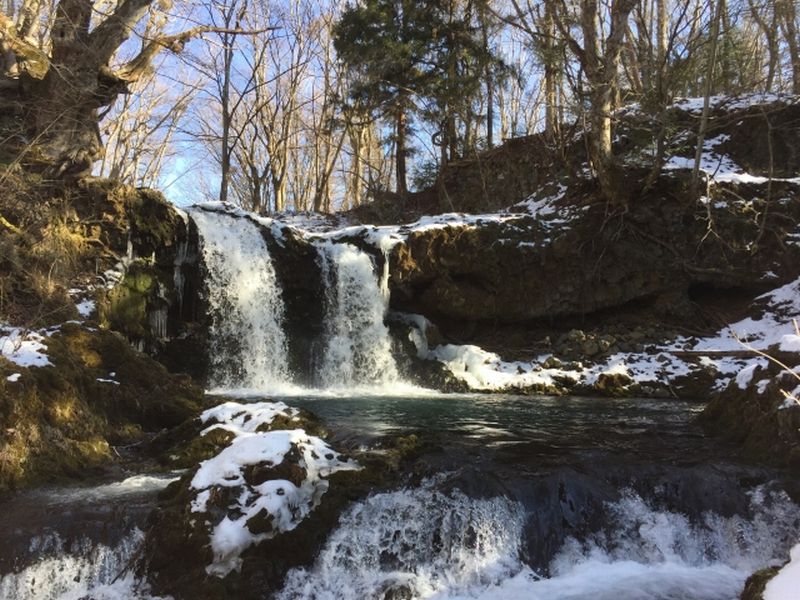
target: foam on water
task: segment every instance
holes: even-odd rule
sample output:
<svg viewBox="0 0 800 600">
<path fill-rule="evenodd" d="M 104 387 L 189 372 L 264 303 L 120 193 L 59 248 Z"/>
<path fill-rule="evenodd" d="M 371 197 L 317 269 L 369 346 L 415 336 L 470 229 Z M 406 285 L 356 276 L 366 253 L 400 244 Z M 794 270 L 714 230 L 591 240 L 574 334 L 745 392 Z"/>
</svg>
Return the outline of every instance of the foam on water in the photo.
<svg viewBox="0 0 800 600">
<path fill-rule="evenodd" d="M 191 213 L 200 234 L 203 258 L 207 273 L 208 303 L 212 318 L 210 332 L 211 387 L 224 388 L 247 388 L 270 391 L 292 382 L 287 363 L 287 343 L 283 327 L 284 305 L 281 291 L 264 237 L 258 225 L 248 219 L 197 209 Z"/>
<path fill-rule="evenodd" d="M 403 598 L 434 598 L 438 600 L 497 600 L 513 598 L 532 600 L 729 600 L 738 596 L 748 574 L 783 557 L 800 529 L 798 508 L 782 493 L 765 494 L 761 489 L 751 493 L 751 515 L 725 517 L 709 512 L 694 521 L 679 513 L 660 510 L 630 491 L 607 509 L 606 528 L 584 540 L 568 539 L 550 564 L 548 578 L 536 573 L 524 563 L 522 549 L 525 515 L 520 505 L 503 498 L 472 499 L 457 491 L 444 494 L 429 483 L 417 489 L 378 494 L 348 509 L 312 568 L 292 570 L 279 597 L 283 600 L 318 600 L 380 598 L 390 591 Z"/>
</svg>

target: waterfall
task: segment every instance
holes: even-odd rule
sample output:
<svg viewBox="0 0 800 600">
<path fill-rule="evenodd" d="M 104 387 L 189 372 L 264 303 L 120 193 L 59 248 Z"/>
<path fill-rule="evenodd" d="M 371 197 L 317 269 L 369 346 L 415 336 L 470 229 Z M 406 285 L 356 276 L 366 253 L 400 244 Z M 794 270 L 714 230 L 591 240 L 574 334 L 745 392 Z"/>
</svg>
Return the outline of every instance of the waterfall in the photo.
<svg viewBox="0 0 800 600">
<path fill-rule="evenodd" d="M 326 287 L 325 301 L 326 307 L 324 347 L 317 374 L 317 383 L 326 388 L 365 386 L 380 386 L 398 382 L 399 378 L 396 365 L 391 351 L 392 345 L 388 329 L 384 323 L 384 318 L 388 305 L 388 295 L 384 289 L 386 283 L 378 281 L 370 256 L 351 244 L 326 241 L 318 244 L 323 281 Z"/>
<path fill-rule="evenodd" d="M 282 290 L 260 224 L 246 216 L 196 209 L 191 212 L 199 232 L 201 251 L 207 274 L 208 301 L 211 323 L 209 332 L 210 382 L 212 387 L 226 389 L 244 389 L 292 394 L 297 391 L 287 360 L 288 343 L 284 325 L 285 310 Z M 379 274 L 370 255 L 351 244 L 309 238 L 317 252 L 323 296 L 324 317 L 321 336 L 316 340 L 308 358 L 312 366 L 311 381 L 323 390 L 338 390 L 358 388 L 378 389 L 402 383 L 392 352 L 392 341 L 384 319 L 388 306 L 388 260 Z"/>
<path fill-rule="evenodd" d="M 202 254 L 207 274 L 208 304 L 212 319 L 209 333 L 210 381 L 212 386 L 224 388 L 244 388 L 258 390 L 272 390 L 291 382 L 287 361 L 287 342 L 283 327 L 284 304 L 281 291 L 266 243 L 259 226 L 247 218 L 199 210 L 191 211 L 200 235 Z"/>
<path fill-rule="evenodd" d="M 146 600 L 158 600 L 151 595 L 146 583 L 137 579 L 133 572 L 132 564 L 144 541 L 144 534 L 137 528 L 115 546 L 95 545 L 88 539 L 71 544 L 68 549 L 56 534 L 32 539 L 30 545 L 41 546 L 46 557 L 18 572 L 0 575 L 0 598 L 19 600 L 77 600 L 87 598 L 99 600 L 118 600 L 122 598 Z"/>
<path fill-rule="evenodd" d="M 623 599 L 630 600 L 729 600 L 738 596 L 749 573 L 785 556 L 794 539 L 787 533 L 796 529 L 797 506 L 783 493 L 756 489 L 751 493 L 748 516 L 724 516 L 708 511 L 691 520 L 685 515 L 661 509 L 626 490 L 618 502 L 607 505 L 607 527 L 583 539 L 568 538 L 553 558 L 546 575 L 532 570 L 525 562 L 526 519 L 537 519 L 508 497 L 472 498 L 458 491 L 439 490 L 434 477 L 417 488 L 376 494 L 353 505 L 344 512 L 312 567 L 292 569 L 287 576 L 279 600 L 357 600 L 363 598 L 434 598 L 438 600 L 504 600 L 512 597 L 533 600 Z"/>
</svg>

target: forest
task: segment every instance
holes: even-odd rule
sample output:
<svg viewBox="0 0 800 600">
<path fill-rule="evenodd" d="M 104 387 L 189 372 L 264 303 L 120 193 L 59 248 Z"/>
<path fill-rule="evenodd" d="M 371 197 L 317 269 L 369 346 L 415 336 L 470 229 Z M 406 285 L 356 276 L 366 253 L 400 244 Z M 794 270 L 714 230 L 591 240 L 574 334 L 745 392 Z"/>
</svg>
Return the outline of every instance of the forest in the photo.
<svg viewBox="0 0 800 600">
<path fill-rule="evenodd" d="M 388 193 L 398 197 L 433 186 L 440 169 L 514 138 L 543 132 L 552 152 L 565 152 L 572 136 L 586 123 L 592 170 L 608 196 L 614 195 L 613 111 L 636 102 L 657 118 L 664 136 L 671 126 L 664 112 L 675 99 L 750 92 L 799 93 L 800 63 L 796 4 L 790 0 L 521 1 L 449 0 L 438 2 L 371 1 L 357 4 L 314 0 L 296 2 L 231 0 L 223 2 L 183 3 L 146 1 L 95 3 L 86 0 L 9 2 L 2 15 L 3 88 L 20 87 L 19 132 L 3 144 L 20 159 L 39 150 L 56 161 L 60 173 L 89 173 L 164 190 L 172 197 L 214 197 L 259 213 L 346 210 Z M 655 151 L 654 168 L 664 159 Z"/>
<path fill-rule="evenodd" d="M 6 0 L 0 4 L 0 600 L 798 600 L 800 573 L 800 24 L 797 0 Z"/>
</svg>

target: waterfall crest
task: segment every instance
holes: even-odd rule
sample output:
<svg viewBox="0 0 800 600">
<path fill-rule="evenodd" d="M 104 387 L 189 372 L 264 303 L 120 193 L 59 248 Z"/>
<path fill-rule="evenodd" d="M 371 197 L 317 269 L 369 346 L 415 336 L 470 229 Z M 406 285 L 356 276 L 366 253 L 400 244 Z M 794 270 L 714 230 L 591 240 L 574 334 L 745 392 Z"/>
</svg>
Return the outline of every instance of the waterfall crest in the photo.
<svg viewBox="0 0 800 600">
<path fill-rule="evenodd" d="M 212 387 L 225 388 L 245 388 L 263 391 L 272 390 L 291 383 L 291 375 L 287 366 L 287 342 L 283 326 L 284 308 L 282 294 L 265 240 L 258 225 L 246 218 L 200 210 L 192 210 L 192 216 L 199 230 L 202 254 L 207 274 L 208 303 L 212 322 L 209 330 L 210 382 Z"/>
</svg>

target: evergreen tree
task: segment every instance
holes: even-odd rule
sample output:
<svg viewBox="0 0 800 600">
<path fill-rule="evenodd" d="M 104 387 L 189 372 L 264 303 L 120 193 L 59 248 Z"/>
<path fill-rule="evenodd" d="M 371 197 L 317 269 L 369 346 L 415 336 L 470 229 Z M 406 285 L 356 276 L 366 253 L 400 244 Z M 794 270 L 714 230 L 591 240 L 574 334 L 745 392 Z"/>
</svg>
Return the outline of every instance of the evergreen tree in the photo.
<svg viewBox="0 0 800 600">
<path fill-rule="evenodd" d="M 339 56 L 353 72 L 350 95 L 361 103 L 394 119 L 396 184 L 398 193 L 403 196 L 407 193 L 406 176 L 407 138 L 409 114 L 414 104 L 414 96 L 425 96 L 436 83 L 436 68 L 427 60 L 430 56 L 430 45 L 436 29 L 435 16 L 436 12 L 430 3 L 419 3 L 414 0 L 368 0 L 363 5 L 350 7 L 344 11 L 334 31 L 334 46 Z"/>
<path fill-rule="evenodd" d="M 362 4 L 346 8 L 334 31 L 334 45 L 339 57 L 351 70 L 350 94 L 353 99 L 383 116 L 392 118 L 394 126 L 396 190 L 403 197 L 406 193 L 409 120 L 415 112 L 442 129 L 441 143 L 452 157 L 457 153 L 458 138 L 456 123 L 458 117 L 466 121 L 489 64 L 500 64 L 491 55 L 479 28 L 474 22 L 476 0 L 439 0 L 432 2 L 418 2 L 414 0 L 367 0 Z"/>
</svg>

